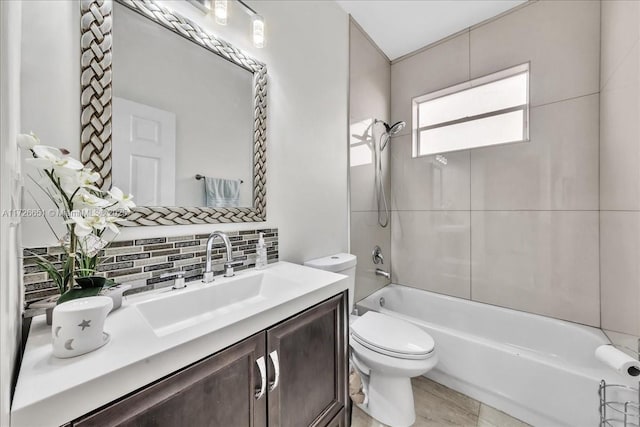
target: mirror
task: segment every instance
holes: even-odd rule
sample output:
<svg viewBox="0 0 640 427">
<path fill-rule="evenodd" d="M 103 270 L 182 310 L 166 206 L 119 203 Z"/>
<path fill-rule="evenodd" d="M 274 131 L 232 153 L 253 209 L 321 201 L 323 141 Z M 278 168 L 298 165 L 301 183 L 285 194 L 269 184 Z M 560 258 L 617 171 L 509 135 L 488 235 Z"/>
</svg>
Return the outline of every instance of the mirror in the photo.
<svg viewBox="0 0 640 427">
<path fill-rule="evenodd" d="M 113 134 L 112 138 L 113 184 L 134 195 L 139 206 L 251 207 L 253 148 L 252 140 L 253 116 L 253 73 L 205 50 L 200 46 L 166 29 L 124 6 L 116 3 L 113 10 Z"/>
<path fill-rule="evenodd" d="M 266 67 L 227 43 L 205 32 L 194 23 L 154 2 L 133 0 L 119 0 L 113 3 L 96 1 L 83 2 L 82 21 L 83 146 L 81 156 L 84 162 L 101 173 L 104 188 L 113 185 L 133 194 L 138 206 L 124 225 L 149 225 L 256 221 L 265 220 Z M 96 64 L 113 74 L 110 90 L 98 97 L 103 80 L 95 77 Z M 100 133 L 96 121 L 96 99 L 103 101 L 110 123 Z M 103 32 L 103 43 L 97 43 L 96 28 Z M 111 14 L 112 28 L 108 24 L 105 14 Z M 103 20 L 98 19 L 95 9 L 99 7 Z"/>
</svg>

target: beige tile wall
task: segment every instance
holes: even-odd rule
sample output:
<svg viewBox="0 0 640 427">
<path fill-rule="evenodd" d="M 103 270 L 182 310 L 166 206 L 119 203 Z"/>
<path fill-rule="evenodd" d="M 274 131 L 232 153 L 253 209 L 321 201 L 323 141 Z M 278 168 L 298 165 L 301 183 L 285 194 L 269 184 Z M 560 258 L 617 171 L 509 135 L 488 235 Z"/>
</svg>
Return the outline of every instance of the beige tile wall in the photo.
<svg viewBox="0 0 640 427">
<path fill-rule="evenodd" d="M 465 298 L 470 298 L 470 220 L 469 213 L 464 211 L 437 211 L 394 211 L 392 218 L 392 249 L 394 282 L 415 287 L 424 287 L 427 283 L 429 290 Z"/>
<path fill-rule="evenodd" d="M 606 329 L 640 336 L 640 211 L 602 211 L 600 219 L 601 244 L 602 322 L 602 327 Z"/>
<path fill-rule="evenodd" d="M 489 147 L 471 151 L 471 210 L 598 210 L 599 114 L 599 94 L 594 94 L 530 108 L 530 142 Z"/>
<path fill-rule="evenodd" d="M 391 118 L 399 120 L 405 120 L 410 125 L 411 113 L 411 98 L 421 94 L 437 90 L 469 79 L 469 34 L 467 32 L 400 61 L 392 63 L 391 72 Z M 411 126 L 407 126 L 401 134 L 410 134 Z"/>
<path fill-rule="evenodd" d="M 598 92 L 599 88 L 599 64 L 600 2 L 591 0 L 555 0 L 553 1 L 541 1 L 519 9 L 487 24 L 471 30 L 470 41 L 470 59 L 471 78 L 478 77 L 525 62 L 530 61 L 530 100 L 533 107 Z"/>
<path fill-rule="evenodd" d="M 549 211 L 524 210 L 520 211 L 471 211 L 473 287 L 472 296 L 474 300 L 536 313 L 595 326 L 599 325 L 598 229 L 598 211 Z"/>
<path fill-rule="evenodd" d="M 394 185 L 391 197 L 393 210 L 402 211 L 414 211 L 445 210 L 453 211 L 470 209 L 470 151 L 465 151 L 452 153 L 447 155 L 448 162 L 446 166 L 439 162 L 432 156 L 412 158 L 412 142 L 410 133 L 394 138 L 391 153 L 392 160 L 391 181 L 395 183 L 420 183 L 420 185 Z"/>
<path fill-rule="evenodd" d="M 383 228 L 378 225 L 377 218 L 377 212 L 371 211 L 351 212 L 351 253 L 355 254 L 358 258 L 358 263 L 356 269 L 356 280 L 355 301 L 359 301 L 389 283 L 389 280 L 381 276 L 375 275 L 376 266 L 390 272 L 391 256 L 390 233 L 391 220 L 389 227 Z M 384 259 L 384 265 L 375 265 L 372 261 L 372 250 L 375 245 L 379 245 L 383 251 Z"/>
<path fill-rule="evenodd" d="M 602 46 L 600 87 L 601 91 L 600 114 L 601 118 L 600 137 L 600 189 L 601 275 L 602 327 L 607 330 L 638 336 L 640 332 L 640 1 L 602 1 Z"/>
<path fill-rule="evenodd" d="M 356 276 L 356 302 L 389 283 L 387 279 L 375 275 L 375 267 L 381 267 L 387 271 L 391 270 L 391 220 L 387 227 L 383 228 L 378 225 L 375 193 L 374 168 L 373 163 L 350 168 L 350 208 L 351 212 L 350 237 L 350 251 L 358 257 Z M 352 21 L 350 25 L 350 125 L 368 119 L 375 118 L 389 122 L 390 118 L 390 61 L 367 36 L 359 26 Z M 390 207 L 390 184 L 389 159 L 391 150 L 387 148 L 383 153 L 383 179 L 388 202 Z M 371 255 L 374 245 L 379 245 L 385 257 L 384 265 L 374 266 Z"/>
<path fill-rule="evenodd" d="M 411 98 L 444 87 L 530 61 L 531 77 L 530 142 L 445 154 L 448 163 L 444 166 L 432 156 L 412 159 L 410 131 L 393 140 L 391 157 L 393 213 L 392 237 L 393 282 L 596 326 L 600 326 L 599 241 L 599 112 L 600 2 L 588 1 L 547 1 L 533 2 L 510 13 L 467 31 L 393 64 L 391 68 L 391 121 L 411 120 Z"/>
</svg>

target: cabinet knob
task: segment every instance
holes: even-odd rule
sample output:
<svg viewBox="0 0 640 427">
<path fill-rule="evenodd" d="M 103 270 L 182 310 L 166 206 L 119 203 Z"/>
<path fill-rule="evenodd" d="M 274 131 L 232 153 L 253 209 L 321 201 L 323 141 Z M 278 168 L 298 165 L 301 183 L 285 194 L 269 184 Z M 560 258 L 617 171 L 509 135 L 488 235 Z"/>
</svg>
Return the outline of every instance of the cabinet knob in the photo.
<svg viewBox="0 0 640 427">
<path fill-rule="evenodd" d="M 277 350 L 273 350 L 269 355 L 269 357 L 274 367 L 274 379 L 270 384 L 269 392 L 270 391 L 272 391 L 278 386 L 279 382 L 280 371 L 279 364 L 279 360 Z"/>
<path fill-rule="evenodd" d="M 260 383 L 260 387 L 255 389 L 255 397 L 258 401 L 265 393 L 267 384 L 266 367 L 265 360 L 263 356 L 255 360 L 259 370 L 261 382 Z"/>
</svg>

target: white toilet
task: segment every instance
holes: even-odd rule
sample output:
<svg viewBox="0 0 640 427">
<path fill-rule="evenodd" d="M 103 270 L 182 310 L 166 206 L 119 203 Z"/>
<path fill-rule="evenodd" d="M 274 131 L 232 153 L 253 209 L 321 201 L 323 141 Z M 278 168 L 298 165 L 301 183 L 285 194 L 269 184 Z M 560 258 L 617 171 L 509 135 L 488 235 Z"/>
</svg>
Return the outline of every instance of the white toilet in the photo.
<svg viewBox="0 0 640 427">
<path fill-rule="evenodd" d="M 434 367 L 438 361 L 434 341 L 428 333 L 409 322 L 380 313 L 370 311 L 361 316 L 350 316 L 350 335 L 351 361 L 361 373 L 367 399 L 364 404 L 357 405 L 363 410 L 381 423 L 394 427 L 409 427 L 415 422 L 415 409 L 410 378 L 424 374 Z M 305 262 L 306 266 L 343 274 L 349 276 L 349 312 L 353 312 L 355 283 L 356 257 L 350 254 L 342 253 Z"/>
</svg>

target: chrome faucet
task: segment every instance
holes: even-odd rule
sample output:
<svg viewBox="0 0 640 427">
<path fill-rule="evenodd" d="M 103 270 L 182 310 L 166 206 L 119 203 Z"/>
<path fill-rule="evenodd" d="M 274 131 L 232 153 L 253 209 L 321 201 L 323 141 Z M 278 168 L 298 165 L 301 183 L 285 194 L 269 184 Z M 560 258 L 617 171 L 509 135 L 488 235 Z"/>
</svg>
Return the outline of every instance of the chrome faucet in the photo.
<svg viewBox="0 0 640 427">
<path fill-rule="evenodd" d="M 223 232 L 219 231 L 215 231 L 210 234 L 207 241 L 206 258 L 206 265 L 202 281 L 205 283 L 211 283 L 214 279 L 214 273 L 212 267 L 211 253 L 214 240 L 218 237 L 224 242 L 227 259 L 224 265 L 224 277 L 230 277 L 234 276 L 234 270 L 233 268 L 235 264 L 232 255 L 231 243 L 228 236 Z"/>
<path fill-rule="evenodd" d="M 375 274 L 378 276 L 382 276 L 388 279 L 391 279 L 391 277 L 390 273 L 378 268 L 375 269 Z"/>
</svg>

